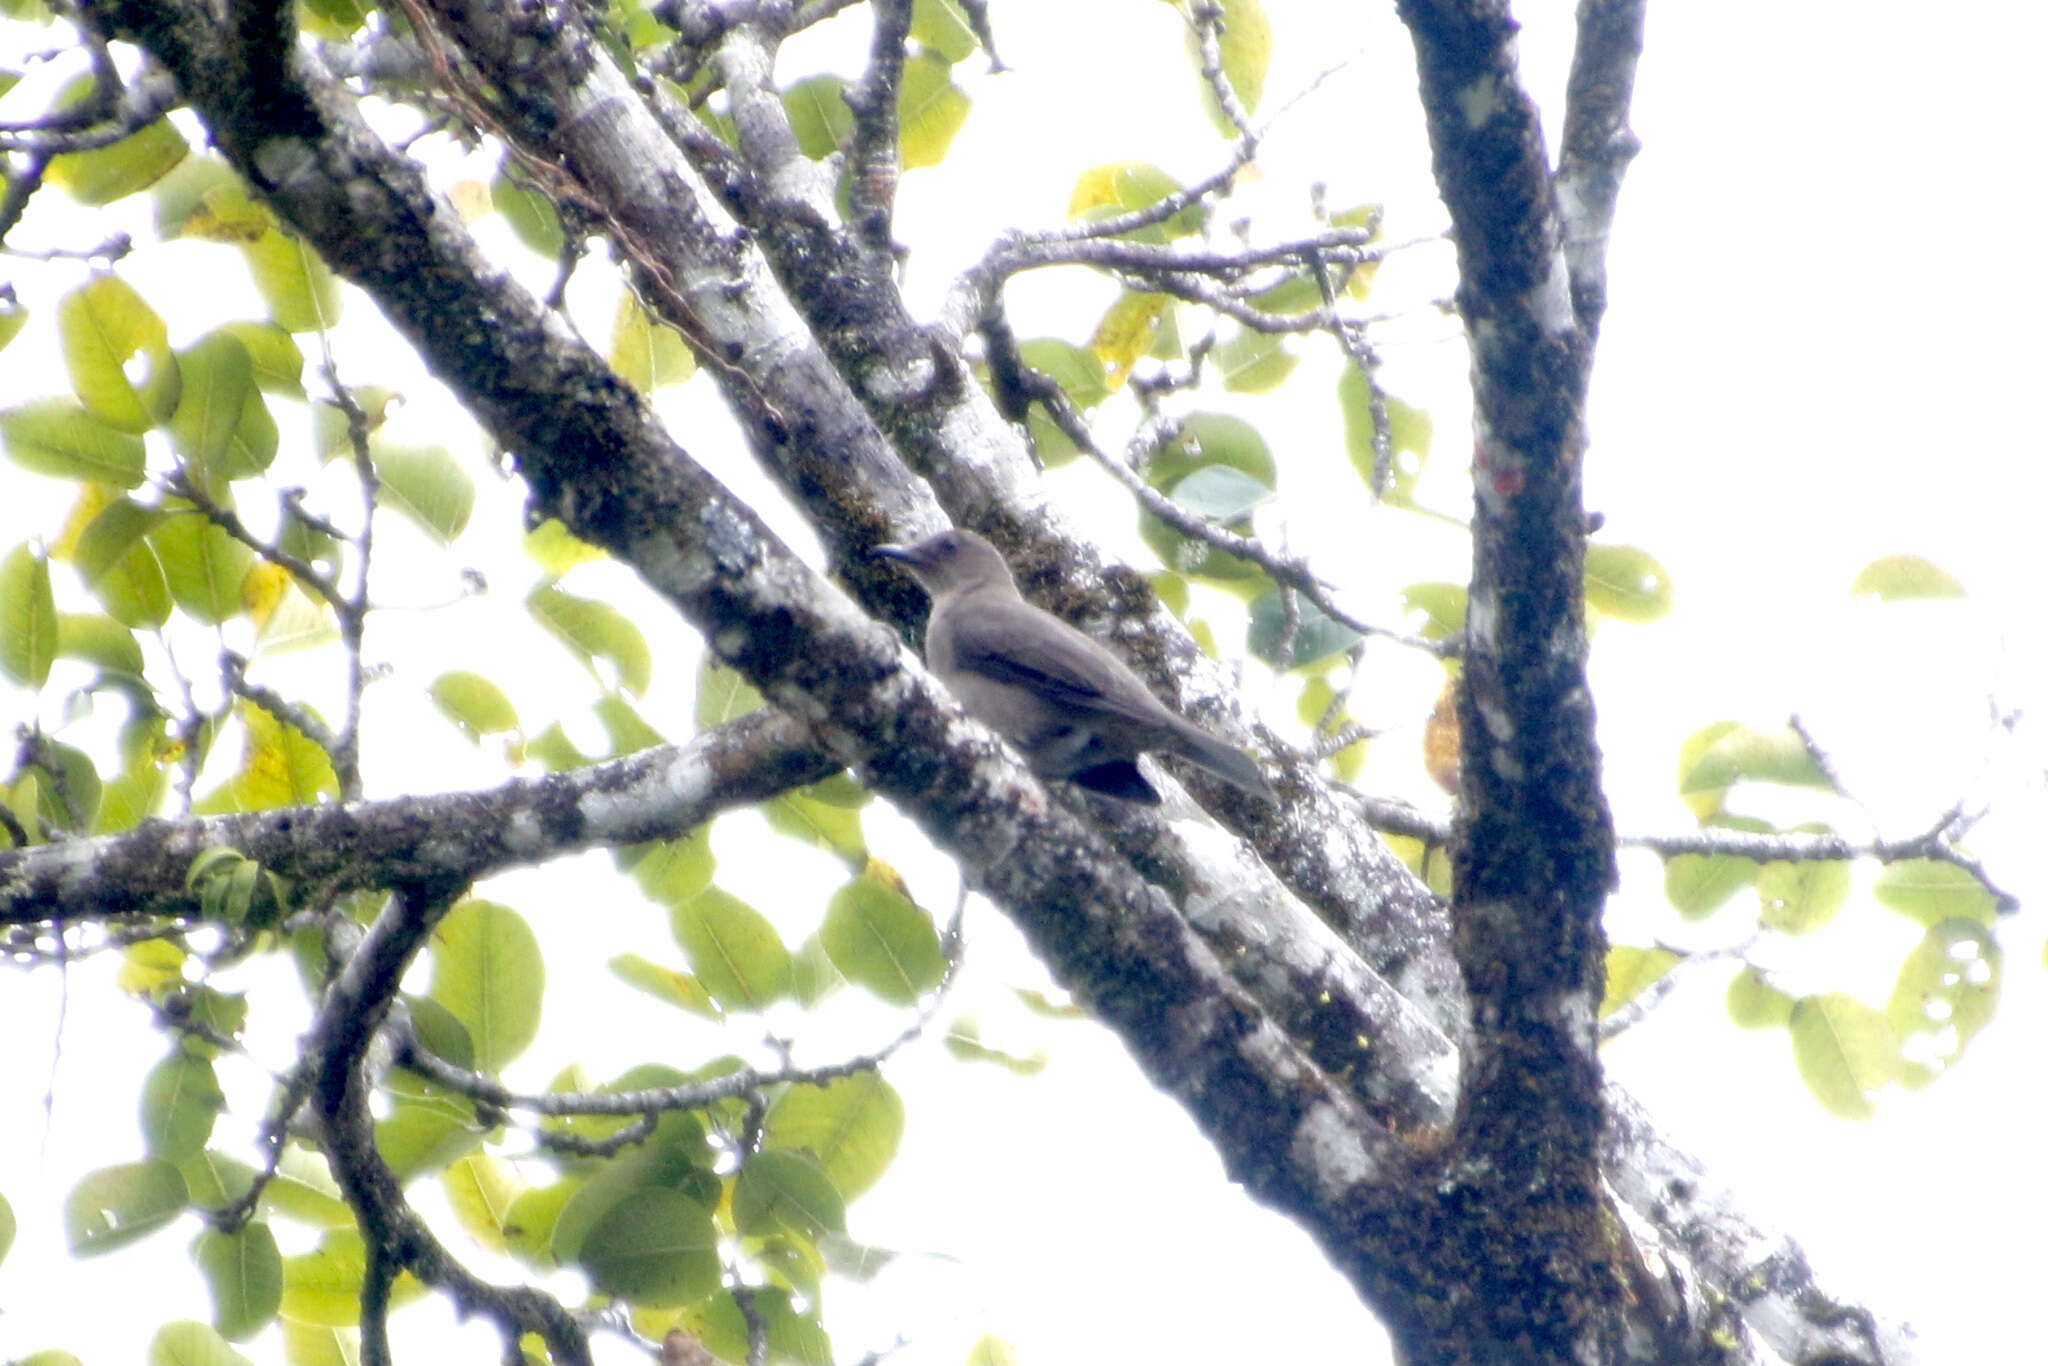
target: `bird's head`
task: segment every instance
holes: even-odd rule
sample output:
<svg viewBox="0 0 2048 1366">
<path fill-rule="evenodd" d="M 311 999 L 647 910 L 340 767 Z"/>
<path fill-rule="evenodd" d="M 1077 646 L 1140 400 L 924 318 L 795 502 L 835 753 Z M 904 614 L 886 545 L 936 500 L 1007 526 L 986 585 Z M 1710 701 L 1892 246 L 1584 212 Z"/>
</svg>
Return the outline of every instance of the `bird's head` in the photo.
<svg viewBox="0 0 2048 1366">
<path fill-rule="evenodd" d="M 875 547 L 874 555 L 900 562 L 933 597 L 991 585 L 1015 587 L 1006 562 L 991 544 L 973 531 L 955 528 L 910 545 L 883 545 Z"/>
</svg>

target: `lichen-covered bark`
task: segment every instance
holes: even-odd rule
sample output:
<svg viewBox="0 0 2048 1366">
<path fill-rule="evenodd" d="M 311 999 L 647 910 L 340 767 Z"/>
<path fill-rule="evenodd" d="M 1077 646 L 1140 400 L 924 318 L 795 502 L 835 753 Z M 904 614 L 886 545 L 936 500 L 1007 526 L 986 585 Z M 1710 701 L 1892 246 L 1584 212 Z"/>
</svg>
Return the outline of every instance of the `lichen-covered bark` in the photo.
<svg viewBox="0 0 2048 1366">
<path fill-rule="evenodd" d="M 1598 900 L 1607 872 L 1576 616 L 1576 467 L 1589 337 L 1565 280 L 1533 116 L 1515 88 L 1498 5 L 1412 5 L 1432 126 L 1454 119 L 1437 151 L 1461 237 L 1484 440 L 1483 578 L 1473 598 L 1485 652 L 1467 720 L 1473 763 L 1493 766 L 1468 832 L 1459 946 L 1481 995 L 1460 1122 L 1447 1130 L 1450 1040 L 1389 1000 L 1367 965 L 1394 974 L 1439 1012 L 1449 963 L 1443 922 L 1356 820 L 1303 771 L 1288 781 L 1284 813 L 1245 830 L 1280 879 L 1341 930 L 1324 939 L 1299 930 L 1284 890 L 1146 819 L 1128 828 L 1060 806 L 906 662 L 896 639 L 801 564 L 686 454 L 592 353 L 485 262 L 415 170 L 365 130 L 346 96 L 278 48 L 274 25 L 218 30 L 205 4 L 98 0 L 93 21 L 136 38 L 168 65 L 221 148 L 274 208 L 378 303 L 519 464 L 539 506 L 632 565 L 773 701 L 803 762 L 857 763 L 1006 907 L 1059 974 L 1193 1116 L 1250 1194 L 1302 1221 L 1416 1360 L 1694 1360 L 1749 1332 L 1788 1358 L 1821 1340 L 1801 1325 L 1861 1320 L 1832 1301 L 1811 1315 L 1784 1307 L 1809 1288 L 1774 1251 L 1755 1304 L 1740 1258 L 1702 1258 L 1720 1302 L 1746 1305 L 1732 1331 L 1671 1290 L 1697 1284 L 1624 1254 L 1643 1236 L 1674 1257 L 1691 1249 L 1665 1216 L 1678 1205 L 1648 1144 L 1609 1145 L 1608 1162 L 1644 1161 L 1643 1180 L 1615 1181 L 1641 1227 L 1600 1222 L 1589 992 L 1598 990 Z M 809 510 L 860 589 L 850 552 L 872 528 L 934 514 L 897 452 L 939 481 L 938 502 L 961 521 L 1008 528 L 1026 580 L 1053 599 L 1105 603 L 1096 561 L 1044 517 L 1015 441 L 944 343 L 910 327 L 886 271 L 850 270 L 830 219 L 736 161 L 696 173 L 678 154 L 689 134 L 653 121 L 567 9 L 444 3 L 436 11 L 501 83 L 515 138 L 556 159 L 629 249 L 644 293 L 670 299 L 763 453 Z M 1141 664 L 1185 663 L 1186 638 L 1154 609 L 1128 632 Z M 704 177 L 762 246 L 760 261 L 701 191 Z M 900 622 L 902 605 L 870 591 L 867 606 Z M 1285 941 L 1266 959 L 1252 945 L 1260 927 Z M 1887 1360 L 1874 1333 L 1859 1360 Z"/>
</svg>

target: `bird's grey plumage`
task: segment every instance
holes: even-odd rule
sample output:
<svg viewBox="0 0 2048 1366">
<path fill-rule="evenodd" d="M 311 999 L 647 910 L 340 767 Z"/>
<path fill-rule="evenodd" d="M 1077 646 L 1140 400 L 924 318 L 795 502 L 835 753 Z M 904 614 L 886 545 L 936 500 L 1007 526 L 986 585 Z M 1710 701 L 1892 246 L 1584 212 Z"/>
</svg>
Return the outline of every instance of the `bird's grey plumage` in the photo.
<svg viewBox="0 0 2048 1366">
<path fill-rule="evenodd" d="M 955 529 L 910 546 L 881 546 L 875 553 L 902 562 L 933 598 L 926 638 L 927 663 L 969 712 L 1015 743 L 1040 776 L 1062 778 L 1128 800 L 1155 803 L 1160 799 L 1134 762 L 1145 750 L 1173 753 L 1245 791 L 1273 801 L 1272 791 L 1250 758 L 1167 709 L 1130 669 L 1094 639 L 1023 599 L 1001 555 L 976 533 Z"/>
</svg>

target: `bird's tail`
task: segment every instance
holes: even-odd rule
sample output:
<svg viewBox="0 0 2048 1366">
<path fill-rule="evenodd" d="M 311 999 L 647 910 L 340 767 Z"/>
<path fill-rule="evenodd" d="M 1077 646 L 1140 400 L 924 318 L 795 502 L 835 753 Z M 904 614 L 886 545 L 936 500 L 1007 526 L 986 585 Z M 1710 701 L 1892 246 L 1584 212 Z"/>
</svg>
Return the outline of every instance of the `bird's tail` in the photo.
<svg viewBox="0 0 2048 1366">
<path fill-rule="evenodd" d="M 1277 802 L 1277 797 L 1254 762 L 1243 752 L 1189 724 L 1183 723 L 1184 728 L 1177 727 L 1172 734 L 1170 749 L 1220 779 L 1268 802 Z"/>
</svg>

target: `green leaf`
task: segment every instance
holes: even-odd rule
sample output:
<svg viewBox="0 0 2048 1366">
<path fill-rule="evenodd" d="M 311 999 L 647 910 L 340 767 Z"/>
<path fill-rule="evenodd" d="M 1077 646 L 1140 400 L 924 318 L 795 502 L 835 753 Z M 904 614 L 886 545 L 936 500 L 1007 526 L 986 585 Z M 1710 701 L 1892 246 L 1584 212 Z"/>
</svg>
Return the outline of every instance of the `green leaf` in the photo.
<svg viewBox="0 0 2048 1366">
<path fill-rule="evenodd" d="M 442 1175 L 442 1188 L 461 1225 L 483 1246 L 494 1252 L 505 1252 L 513 1207 L 528 1188 L 511 1164 L 487 1153 L 472 1153 L 453 1162 Z"/>
<path fill-rule="evenodd" d="M 339 783 L 327 752 L 295 726 L 282 722 L 254 704 L 242 703 L 235 713 L 244 725 L 245 742 L 241 766 L 229 783 L 238 810 L 251 811 L 312 804 L 339 796 Z"/>
<path fill-rule="evenodd" d="M 696 977 L 711 997 L 727 1010 L 759 1010 L 792 992 L 791 957 L 773 926 L 762 914 L 722 889 L 711 887 L 672 908 L 671 920 L 672 933 L 689 958 Z"/>
<path fill-rule="evenodd" d="M 590 1277 L 594 1289 L 646 1307 L 673 1308 L 703 1297 L 717 1288 L 721 1274 L 716 1235 L 708 1210 L 672 1190 L 648 1189 L 618 1203 L 600 1217 L 583 1238 L 577 1261 Z"/>
<path fill-rule="evenodd" d="M 1970 1040 L 1990 1022 L 1997 1005 L 2002 979 L 2002 951 L 1987 926 L 1972 920 L 1956 919 L 1937 923 L 1905 958 L 1884 1014 L 1901 1041 L 1900 1080 L 1909 1087 L 1924 1087 L 1940 1077 L 1959 1060 Z"/>
<path fill-rule="evenodd" d="M 1212 413 L 1195 413 L 1185 419 L 1178 438 L 1153 458 L 1145 472 L 1147 481 L 1159 489 L 1177 491 L 1200 470 L 1230 470 L 1267 489 L 1274 487 L 1278 473 L 1270 450 L 1256 429 L 1238 417 Z M 1149 513 L 1140 518 L 1140 535 L 1171 571 L 1191 577 L 1227 582 L 1261 577 L 1257 566 L 1179 533 Z M 1232 520 L 1232 530 L 1245 530 L 1242 516 Z M 1220 481 L 1228 477 L 1216 473 L 1208 478 Z M 1205 485 L 1196 484 L 1195 491 L 1199 497 Z"/>
<path fill-rule="evenodd" d="M 600 659 L 611 662 L 620 685 L 635 696 L 643 694 L 651 679 L 652 659 L 642 632 L 623 613 L 603 602 L 572 595 L 550 584 L 543 584 L 530 594 L 525 602 L 532 616 L 598 675 L 593 662 Z"/>
<path fill-rule="evenodd" d="M 173 604 L 168 582 L 156 550 L 145 538 L 164 515 L 126 498 L 115 498 L 98 511 L 80 534 L 73 550 L 73 560 L 83 580 L 116 621 L 131 628 L 152 629 L 167 621 Z"/>
<path fill-rule="evenodd" d="M 216 1120 L 226 1103 L 210 1061 L 177 1048 L 148 1072 L 141 1089 L 140 1120 L 146 1147 L 151 1156 L 179 1163 L 203 1151 Z"/>
<path fill-rule="evenodd" d="M 592 709 L 609 740 L 611 755 L 615 757 L 664 744 L 664 737 L 619 693 L 607 693 L 598 700 Z"/>
<path fill-rule="evenodd" d="M 152 1338 L 145 1360 L 148 1366 L 253 1366 L 248 1359 L 237 1351 L 210 1325 L 191 1320 L 179 1320 L 163 1325 Z"/>
<path fill-rule="evenodd" d="M 1877 902 L 1929 929 L 1950 919 L 1969 920 L 1988 927 L 1997 919 L 1997 901 L 1990 891 L 1970 872 L 1949 862 L 1914 858 L 1889 864 L 1879 876 L 1872 891 Z"/>
<path fill-rule="evenodd" d="M 939 936 L 930 916 L 911 901 L 895 878 L 869 873 L 851 880 L 834 893 L 818 935 L 833 964 L 845 977 L 892 1004 L 907 1005 L 938 986 L 948 968 Z"/>
<path fill-rule="evenodd" d="M 36 690 L 42 688 L 59 648 L 59 625 L 46 557 L 31 545 L 24 542 L 0 560 L 0 672 L 14 682 Z"/>
<path fill-rule="evenodd" d="M 614 320 L 611 345 L 606 359 L 612 368 L 640 394 L 650 394 L 657 388 L 687 380 L 695 372 L 695 359 L 678 331 L 653 319 L 629 290 L 621 292 Z"/>
<path fill-rule="evenodd" d="M 852 133 L 852 114 L 843 97 L 845 82 L 837 76 L 818 75 L 801 80 L 784 91 L 782 97 L 794 137 L 805 157 L 819 161 L 837 150 Z"/>
<path fill-rule="evenodd" d="M 430 1172 L 438 1172 L 479 1147 L 485 1135 L 469 1108 L 438 1098 L 402 1098 L 393 1102 L 390 1113 L 374 1125 L 376 1151 L 400 1186 Z"/>
<path fill-rule="evenodd" d="M 516 1197 L 505 1215 L 505 1251 L 529 1265 L 550 1268 L 554 1265 L 553 1238 L 566 1203 L 577 1194 L 583 1183 L 576 1180 L 562 1180 L 546 1186 L 530 1187 Z"/>
<path fill-rule="evenodd" d="M 82 482 L 95 481 L 130 488 L 141 485 L 145 475 L 146 450 L 141 437 L 109 426 L 77 403 L 64 399 L 43 399 L 0 413 L 0 438 L 14 463 L 34 473 Z"/>
<path fill-rule="evenodd" d="M 361 1288 L 366 1264 L 362 1237 L 352 1228 L 338 1229 L 324 1236 L 312 1252 L 284 1258 L 280 1310 L 287 1318 L 308 1324 L 338 1328 L 355 1326 L 359 1321 Z"/>
<path fill-rule="evenodd" d="M 858 808 L 868 800 L 868 793 L 847 774 L 840 773 L 814 784 L 791 791 L 764 804 L 761 809 L 769 824 L 780 832 L 832 852 L 856 870 L 866 864 L 866 847 Z"/>
<path fill-rule="evenodd" d="M 170 1222 L 184 1209 L 188 1195 L 184 1179 L 175 1164 L 161 1159 L 104 1167 L 88 1173 L 74 1187 L 65 1202 L 63 1218 L 68 1246 L 74 1256 L 89 1256 L 111 1251 L 141 1238 Z"/>
<path fill-rule="evenodd" d="M 201 486 L 253 476 L 267 469 L 277 453 L 278 429 L 261 397 L 250 352 L 239 338 L 221 329 L 207 335 L 178 356 L 183 385 L 177 409 L 171 416 L 169 430 L 174 448 Z"/>
<path fill-rule="evenodd" d="M 947 62 L 956 64 L 971 55 L 978 45 L 972 27 L 956 0 L 913 0 L 909 36 Z"/>
<path fill-rule="evenodd" d="M 148 187 L 179 164 L 189 154 L 188 144 L 168 119 L 161 118 L 133 134 L 103 147 L 53 157 L 46 172 L 46 179 L 64 189 L 77 202 L 91 206 L 103 205 Z"/>
<path fill-rule="evenodd" d="M 187 235 L 204 240 L 252 241 L 275 222 L 267 210 L 250 198 L 239 177 L 224 160 L 210 154 L 188 158 L 155 185 L 152 194 L 154 225 L 159 236 L 166 241 Z M 239 236 L 227 235 L 228 220 L 234 220 Z"/>
<path fill-rule="evenodd" d="M 1634 999 L 1668 972 L 1680 960 L 1678 955 L 1662 948 L 1625 945 L 1614 945 L 1607 951 L 1605 992 L 1598 1014 L 1604 1019 Z"/>
<path fill-rule="evenodd" d="M 1301 359 L 1287 334 L 1264 332 L 1240 326 L 1215 347 L 1210 357 L 1227 392 L 1259 394 L 1273 392 L 1290 377 Z"/>
<path fill-rule="evenodd" d="M 1826 1110 L 1843 1119 L 1866 1119 L 1873 1113 L 1876 1094 L 1897 1075 L 1898 1039 L 1883 1015 L 1842 992 L 1801 998 L 1792 1007 L 1789 1028 L 1795 1062 L 1810 1091 Z"/>
<path fill-rule="evenodd" d="M 783 1092 L 770 1107 L 764 1121 L 764 1147 L 808 1152 L 818 1161 L 835 1189 L 849 1202 L 874 1184 L 892 1162 L 902 1137 L 904 1110 L 900 1097 L 878 1073 L 865 1072 L 830 1082 L 826 1086 L 796 1085 Z"/>
<path fill-rule="evenodd" d="M 709 845 L 708 826 L 700 826 L 685 836 L 635 847 L 620 860 L 621 869 L 630 868 L 636 882 L 650 900 L 672 908 L 695 896 L 710 885 L 717 863 Z"/>
<path fill-rule="evenodd" d="M 829 1366 L 835 1359 L 832 1344 L 814 1310 L 799 1314 L 791 1303 L 790 1292 L 777 1286 L 763 1286 L 752 1291 L 752 1312 L 764 1327 L 770 1361 L 799 1363 L 803 1366 Z M 720 1289 L 708 1299 L 690 1326 L 706 1350 L 729 1362 L 748 1359 L 750 1328 L 731 1291 Z"/>
<path fill-rule="evenodd" d="M 455 670 L 444 673 L 429 686 L 429 695 L 436 707 L 475 742 L 485 735 L 519 730 L 519 721 L 512 703 L 495 683 L 482 675 L 466 670 Z"/>
<path fill-rule="evenodd" d="M 538 943 L 523 918 L 515 910 L 494 902 L 471 899 L 458 904 L 442 921 L 432 936 L 432 972 L 428 995 L 451 1012 L 467 1029 L 475 1045 L 477 1068 L 493 1072 L 522 1053 L 538 1032 L 544 987 L 544 967 Z"/>
<path fill-rule="evenodd" d="M 937 166 L 944 160 L 953 140 L 964 124 L 972 107 L 972 99 L 950 81 L 950 65 L 937 56 L 925 52 L 905 59 L 899 89 L 898 116 L 900 158 L 904 169 Z"/>
<path fill-rule="evenodd" d="M 706 1018 L 719 1019 L 721 1012 L 701 983 L 692 975 L 664 967 L 639 954 L 621 953 L 608 960 L 607 967 L 617 978 L 655 998 Z"/>
<path fill-rule="evenodd" d="M 280 1159 L 277 1174 L 265 1188 L 263 1195 L 264 1206 L 269 1212 L 317 1227 L 336 1229 L 353 1229 L 355 1216 L 343 1199 L 338 1185 L 330 1174 L 325 1158 L 317 1152 L 295 1142 L 287 1144 Z M 352 1316 L 346 1322 L 354 1324 Z"/>
<path fill-rule="evenodd" d="M 735 670 L 718 663 L 707 653 L 700 664 L 697 680 L 694 719 L 695 730 L 701 732 L 759 709 L 764 703 L 762 695 Z"/>
<path fill-rule="evenodd" d="M 1857 598 L 1874 597 L 1883 602 L 1892 602 L 1929 599 L 1964 599 L 1968 594 L 1958 579 L 1921 555 L 1899 554 L 1877 559 L 1860 570 L 1851 585 L 1851 595 Z"/>
<path fill-rule="evenodd" d="M 179 608 L 203 624 L 222 624 L 240 612 L 242 583 L 255 562 L 254 552 L 197 512 L 178 512 L 161 519 L 148 534 L 172 598 Z"/>
<path fill-rule="evenodd" d="M 1245 517 L 1256 508 L 1272 500 L 1275 495 L 1272 488 L 1234 467 L 1217 464 L 1200 467 L 1172 487 L 1171 495 L 1173 499 L 1198 515 L 1213 521 L 1229 522 Z"/>
<path fill-rule="evenodd" d="M 316 331 L 331 327 L 340 317 L 341 295 L 338 283 L 319 256 L 305 241 L 273 227 L 241 247 L 256 287 L 266 301 L 273 322 L 290 333 Z"/>
<path fill-rule="evenodd" d="M 1296 602 L 1299 624 L 1289 655 L 1284 659 L 1280 656 L 1287 624 L 1280 591 L 1275 589 L 1260 595 L 1251 602 L 1246 649 L 1277 669 L 1301 669 L 1317 664 L 1352 647 L 1361 637 L 1358 631 L 1327 616 L 1315 603 L 1297 595 Z"/>
<path fill-rule="evenodd" d="M 1425 582 L 1411 585 L 1402 590 L 1401 597 L 1404 612 L 1411 620 L 1419 617 L 1418 633 L 1426 640 L 1440 641 L 1462 637 L 1467 607 L 1467 590 L 1464 585 L 1440 582 Z"/>
<path fill-rule="evenodd" d="M 4 349 L 20 332 L 28 320 L 29 310 L 15 298 L 0 298 L 0 351 Z"/>
<path fill-rule="evenodd" d="M 734 1222 L 741 1234 L 762 1237 L 784 1231 L 810 1242 L 826 1232 L 845 1232 L 844 1203 L 819 1164 L 806 1153 L 786 1150 L 770 1150 L 751 1155 L 741 1170 L 733 1192 L 732 1207 Z"/>
<path fill-rule="evenodd" d="M 57 625 L 57 653 L 59 657 L 79 659 L 111 672 L 140 677 L 144 667 L 143 655 L 132 631 L 110 617 L 91 613 L 59 613 Z M 0 578 L 4 578 L 4 566 L 0 566 Z"/>
<path fill-rule="evenodd" d="M 579 539 L 557 518 L 549 518 L 525 534 L 523 545 L 528 555 L 550 577 L 559 577 L 579 565 L 603 559 L 606 553 L 602 548 Z"/>
<path fill-rule="evenodd" d="M 1754 860 L 1728 854 L 1687 854 L 1672 855 L 1664 863 L 1664 888 L 1667 901 L 1687 920 L 1703 920 L 1741 889 L 1754 884 L 1759 866 Z M 1724 816 L 1709 822 L 1707 828 L 1753 833 L 1768 833 L 1772 828 L 1761 820 Z"/>
<path fill-rule="evenodd" d="M 491 183 L 490 192 L 493 205 L 504 218 L 518 240 L 530 250 L 549 260 L 560 258 L 564 236 L 554 202 L 542 191 L 513 179 L 502 167 Z"/>
<path fill-rule="evenodd" d="M 202 1232 L 194 1244 L 193 1257 L 206 1281 L 213 1304 L 213 1324 L 220 1334 L 229 1340 L 246 1340 L 268 1325 L 277 1315 L 283 1291 L 283 1266 L 274 1237 L 265 1223 L 253 1222 L 230 1234 L 210 1227 Z"/>
<path fill-rule="evenodd" d="M 445 448 L 438 446 L 399 446 L 375 440 L 372 444 L 373 465 L 379 482 L 379 505 L 402 514 L 441 545 L 450 544 L 465 529 L 474 505 L 475 488 L 469 475 Z"/>
<path fill-rule="evenodd" d="M 242 343 L 250 358 L 255 381 L 262 391 L 304 398 L 303 375 L 304 359 L 290 333 L 272 323 L 252 321 L 236 321 L 224 324 L 216 333 L 231 336 Z"/>
<path fill-rule="evenodd" d="M 1752 780 L 1832 791 L 1828 781 L 1797 734 L 1788 728 L 1772 732 L 1758 732 L 1730 720 L 1712 724 L 1694 733 L 1681 745 L 1678 767 L 1678 794 L 1702 821 L 1721 811 L 1728 790 L 1737 782 Z"/>
<path fill-rule="evenodd" d="M 1668 574 L 1655 558 L 1637 547 L 1594 543 L 1587 546 L 1584 573 L 1585 594 L 1588 608 L 1615 619 L 1638 624 L 1654 621 L 1668 614 L 1672 603 L 1672 585 Z"/>
<path fill-rule="evenodd" d="M 46 739 L 41 748 L 55 761 L 58 772 L 53 772 L 42 759 L 20 766 L 17 780 L 33 777 L 37 810 L 42 818 L 61 829 L 79 831 L 87 828 L 95 816 L 101 793 L 101 783 L 92 758 L 74 746 Z M 25 825 L 34 828 L 33 819 L 18 811 Z M 16 786 L 17 797 L 22 796 L 22 787 Z"/>
<path fill-rule="evenodd" d="M 131 286 L 114 275 L 98 275 L 65 295 L 58 305 L 58 327 L 61 345 L 74 391 L 85 409 L 115 429 L 137 434 L 148 430 L 177 404 L 179 372 L 168 345 L 165 323 Z M 127 368 L 139 357 L 145 374 L 140 386 L 130 380 Z"/>
<path fill-rule="evenodd" d="M 0 1261 L 4 1261 L 14 1242 L 17 1230 L 17 1222 L 11 1206 L 4 1197 L 0 1195 Z"/>
<path fill-rule="evenodd" d="M 1050 1055 L 1040 1048 L 1028 1056 L 1016 1054 L 991 1046 L 982 1040 L 979 1024 L 973 1016 L 962 1014 L 948 1027 L 942 1042 L 948 1053 L 965 1062 L 993 1063 L 1020 1077 L 1034 1076 L 1043 1072 L 1049 1064 Z"/>
<path fill-rule="evenodd" d="M 1794 935 L 1812 933 L 1827 924 L 1846 902 L 1853 882 L 1849 863 L 1836 860 L 1771 861 L 1759 868 L 1755 882 L 1761 910 L 1760 921 L 1767 928 Z"/>
</svg>

